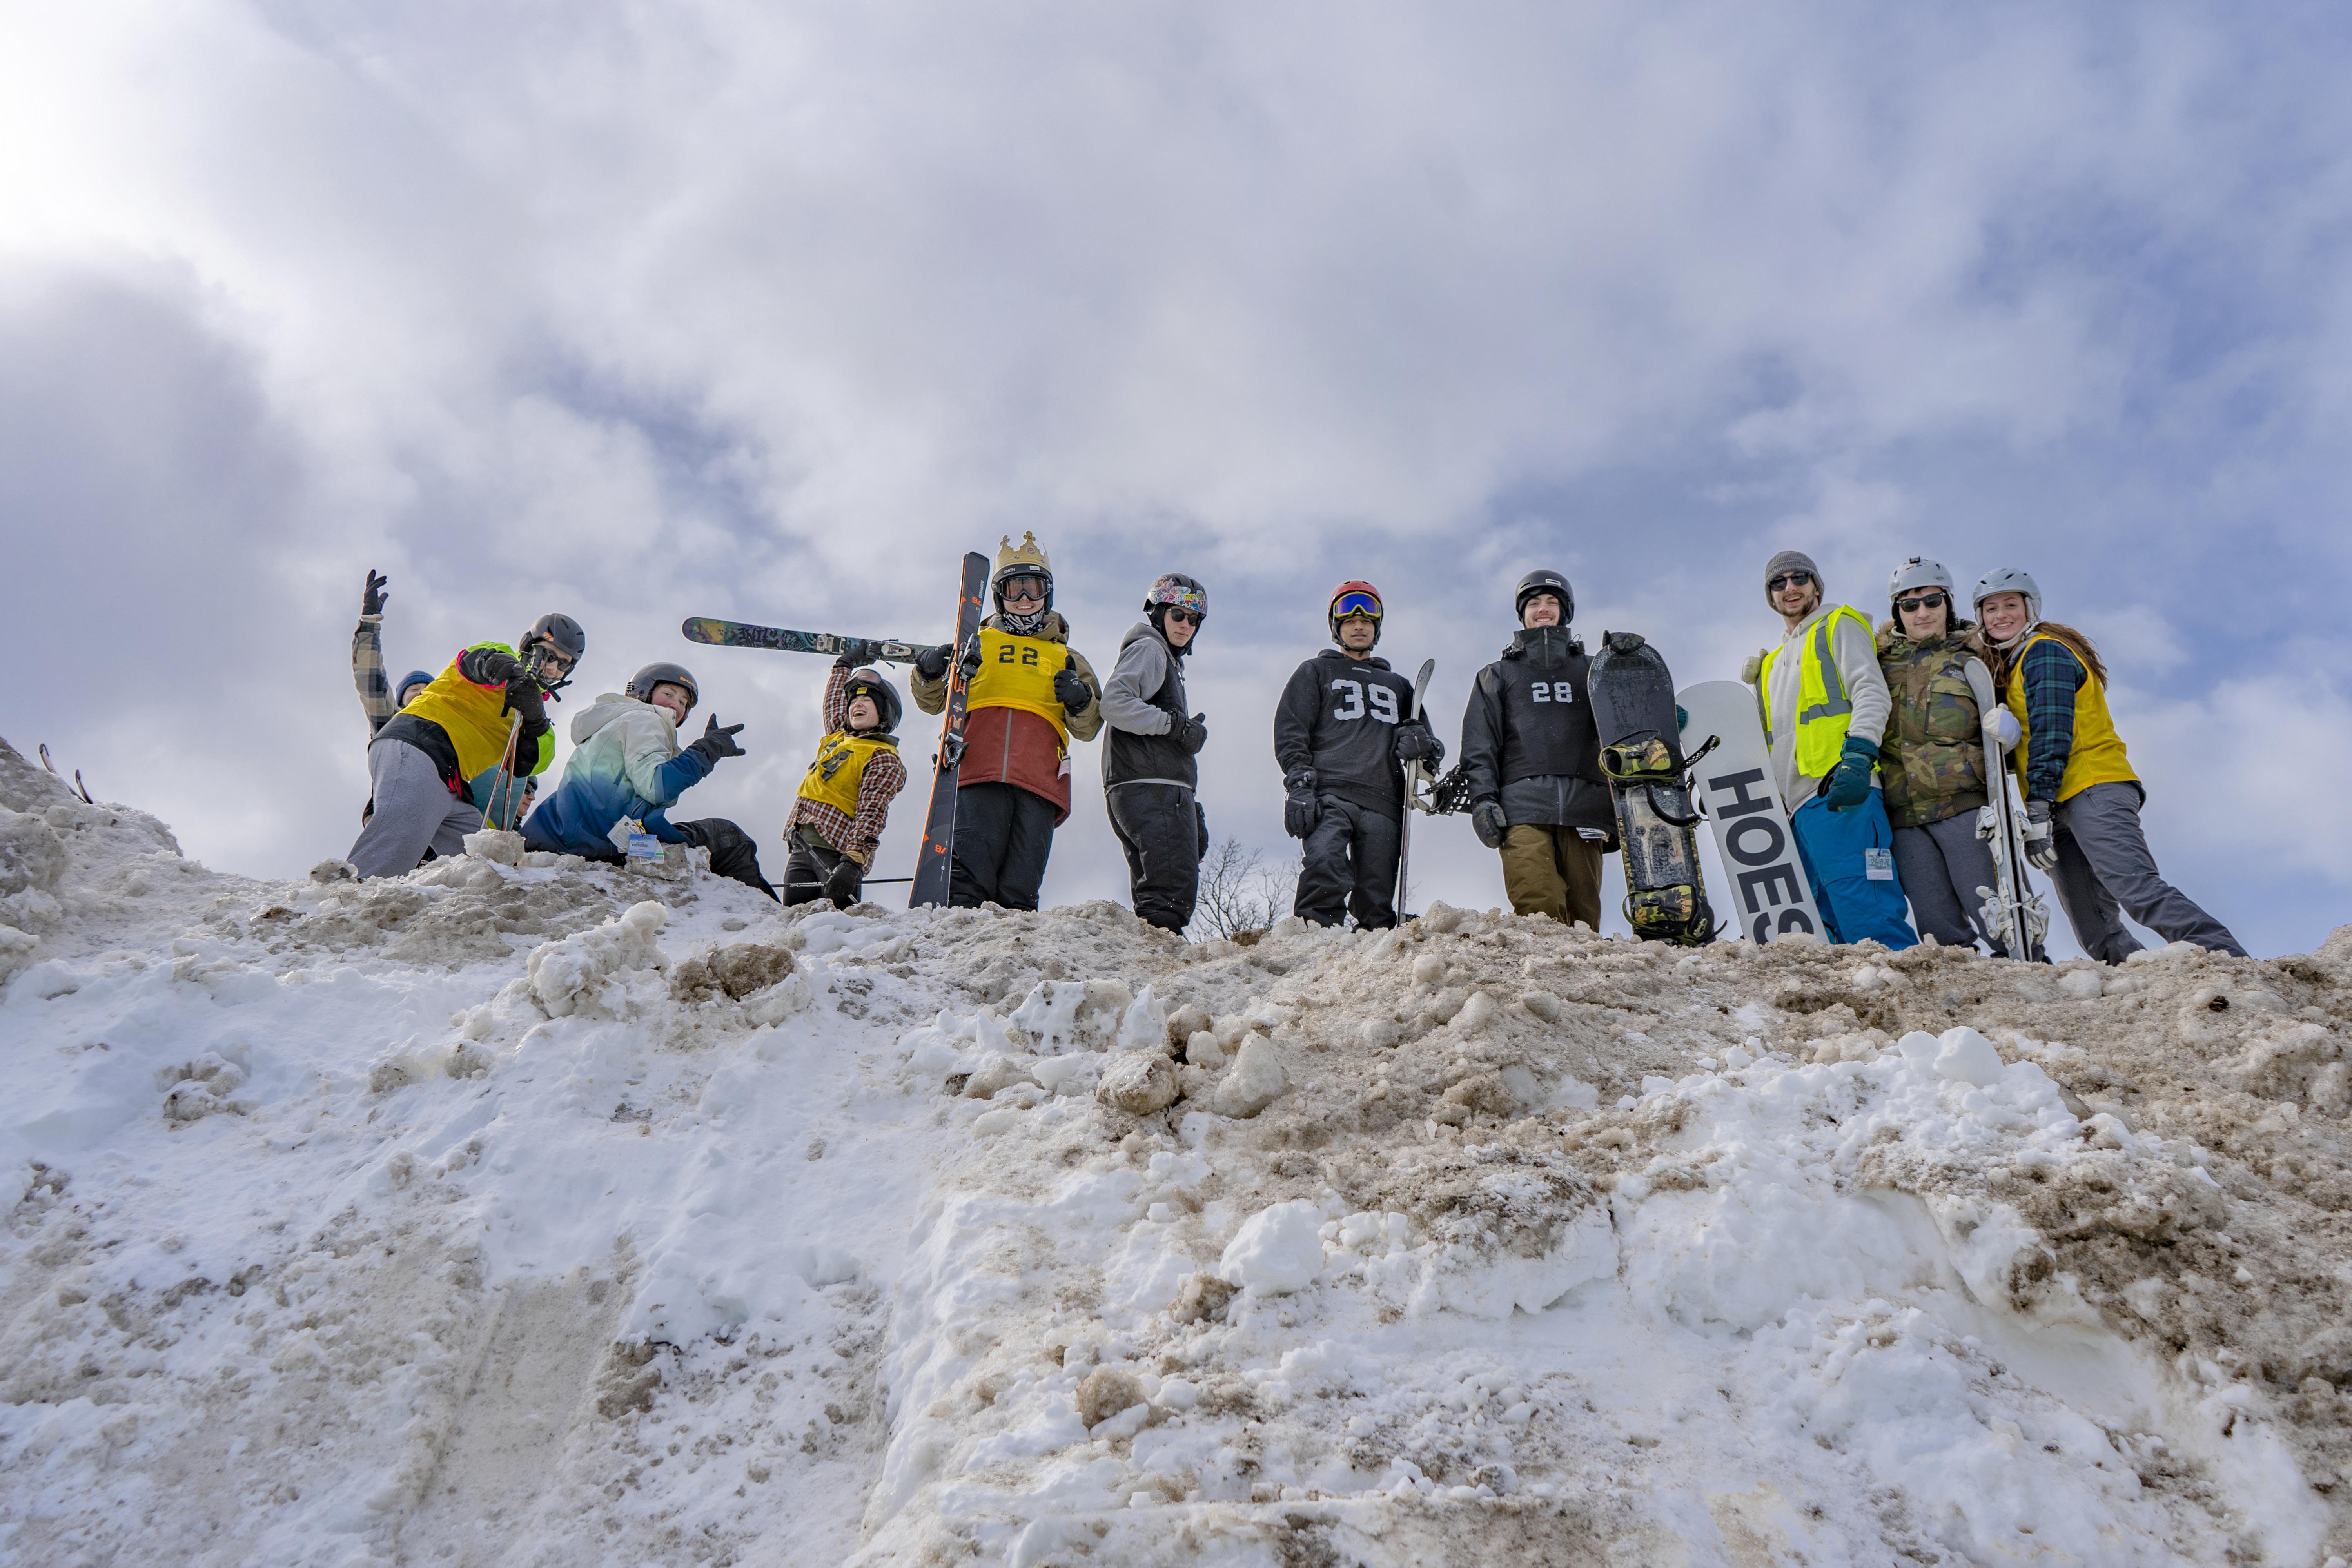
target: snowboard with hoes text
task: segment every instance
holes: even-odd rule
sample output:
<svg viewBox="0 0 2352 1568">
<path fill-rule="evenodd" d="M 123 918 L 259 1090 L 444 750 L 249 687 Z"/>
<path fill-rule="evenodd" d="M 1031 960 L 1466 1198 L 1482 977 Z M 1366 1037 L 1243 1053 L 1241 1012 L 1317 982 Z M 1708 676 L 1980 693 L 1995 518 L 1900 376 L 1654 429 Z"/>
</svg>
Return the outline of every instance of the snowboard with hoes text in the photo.
<svg viewBox="0 0 2352 1568">
<path fill-rule="evenodd" d="M 1637 936 L 1693 946 L 1711 942 L 1717 932 L 1698 862 L 1695 829 L 1698 820 L 1686 784 L 1688 765 L 1682 752 L 1672 677 L 1663 658 L 1637 634 L 1604 633 L 1601 649 L 1592 659 L 1587 682 L 1601 743 L 1601 763 L 1614 799 L 1628 890 L 1623 912 Z"/>
<path fill-rule="evenodd" d="M 1754 689 L 1736 680 L 1698 683 L 1683 690 L 1676 699 L 1689 717 L 1684 737 L 1703 743 L 1713 739 L 1716 748 L 1693 761 L 1691 774 L 1701 809 L 1712 824 L 1742 936 L 1759 945 L 1793 932 L 1821 935 L 1822 923 L 1795 841 L 1790 816 L 1777 791 Z"/>
<path fill-rule="evenodd" d="M 908 907 L 946 906 L 950 893 L 953 838 L 969 681 L 962 655 L 978 636 L 985 605 L 990 560 L 977 552 L 963 556 L 957 610 L 954 658 L 950 663 L 943 727 L 936 760 L 937 769 Z"/>
<path fill-rule="evenodd" d="M 869 645 L 875 660 L 910 664 L 927 646 L 889 639 L 855 639 L 835 634 L 771 627 L 712 617 L 688 617 L 682 624 L 682 633 L 688 640 L 710 646 L 745 647 L 837 656 L 860 640 Z"/>
<path fill-rule="evenodd" d="M 1412 810 L 1433 810 L 1425 783 L 1426 763 L 1418 759 L 1404 767 L 1404 809 L 1400 822 L 1401 841 L 1395 910 L 1399 922 L 1413 918 L 1409 912 L 1411 832 Z M 1422 719 L 1424 697 L 1434 669 L 1434 658 L 1424 660 L 1414 681 L 1408 721 L 1419 722 Z"/>
</svg>

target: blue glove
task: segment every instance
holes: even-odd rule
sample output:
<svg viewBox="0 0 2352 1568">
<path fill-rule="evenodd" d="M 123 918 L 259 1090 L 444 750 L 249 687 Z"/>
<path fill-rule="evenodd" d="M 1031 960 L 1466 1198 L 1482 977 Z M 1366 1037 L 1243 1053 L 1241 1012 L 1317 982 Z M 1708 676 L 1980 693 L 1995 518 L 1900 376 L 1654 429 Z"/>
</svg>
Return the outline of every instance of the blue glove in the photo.
<svg viewBox="0 0 2352 1568">
<path fill-rule="evenodd" d="M 1870 795 L 1872 775 L 1879 754 L 1878 744 L 1850 733 L 1844 741 L 1842 758 L 1829 777 L 1823 795 L 1829 810 L 1841 812 L 1859 807 L 1866 802 Z"/>
</svg>

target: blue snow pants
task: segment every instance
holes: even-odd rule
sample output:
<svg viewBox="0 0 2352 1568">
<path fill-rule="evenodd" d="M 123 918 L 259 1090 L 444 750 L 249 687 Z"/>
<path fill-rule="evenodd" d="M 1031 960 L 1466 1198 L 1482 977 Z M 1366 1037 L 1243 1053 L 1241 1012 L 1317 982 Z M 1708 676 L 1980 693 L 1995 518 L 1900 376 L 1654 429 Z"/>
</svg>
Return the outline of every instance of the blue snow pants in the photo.
<svg viewBox="0 0 2352 1568">
<path fill-rule="evenodd" d="M 1892 852 L 1893 832 L 1878 789 L 1873 788 L 1864 805 L 1843 812 L 1832 812 L 1819 795 L 1807 802 L 1793 814 L 1792 829 L 1815 900 L 1833 942 L 1849 943 L 1873 938 L 1893 951 L 1916 946 L 1917 939 L 1906 917 L 1906 900 L 1889 853 L 1885 864 L 1890 874 L 1885 880 L 1869 879 L 1864 852 L 1870 848 Z"/>
</svg>

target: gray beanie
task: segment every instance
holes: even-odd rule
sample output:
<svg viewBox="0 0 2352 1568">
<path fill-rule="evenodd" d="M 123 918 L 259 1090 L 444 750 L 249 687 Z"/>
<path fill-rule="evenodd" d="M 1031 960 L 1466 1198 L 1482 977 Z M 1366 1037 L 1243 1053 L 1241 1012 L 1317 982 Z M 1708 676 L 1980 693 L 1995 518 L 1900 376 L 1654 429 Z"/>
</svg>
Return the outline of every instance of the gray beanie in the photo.
<svg viewBox="0 0 2352 1568">
<path fill-rule="evenodd" d="M 1817 585 L 1821 585 L 1825 595 L 1825 585 L 1819 569 L 1810 556 L 1799 551 L 1785 550 L 1773 556 L 1768 563 L 1764 573 L 1769 604 L 1770 593 L 1769 584 L 1772 578 L 1792 570 L 1808 573 Z"/>
</svg>

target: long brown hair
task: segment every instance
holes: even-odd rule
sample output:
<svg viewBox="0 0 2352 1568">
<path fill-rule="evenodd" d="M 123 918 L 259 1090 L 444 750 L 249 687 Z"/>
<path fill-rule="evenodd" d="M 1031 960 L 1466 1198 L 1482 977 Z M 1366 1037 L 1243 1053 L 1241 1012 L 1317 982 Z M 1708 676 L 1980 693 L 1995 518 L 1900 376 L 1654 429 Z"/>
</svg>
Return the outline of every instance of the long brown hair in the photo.
<svg viewBox="0 0 2352 1568">
<path fill-rule="evenodd" d="M 2044 620 L 2038 623 L 2028 636 L 2046 634 L 2065 647 L 2080 659 L 2103 687 L 2107 683 L 2107 670 L 2087 635 L 2064 624 Z M 2002 650 L 1993 646 L 1988 637 L 1987 643 L 1997 660 L 1996 679 L 2004 685 L 2024 645 L 2013 650 Z"/>
</svg>

